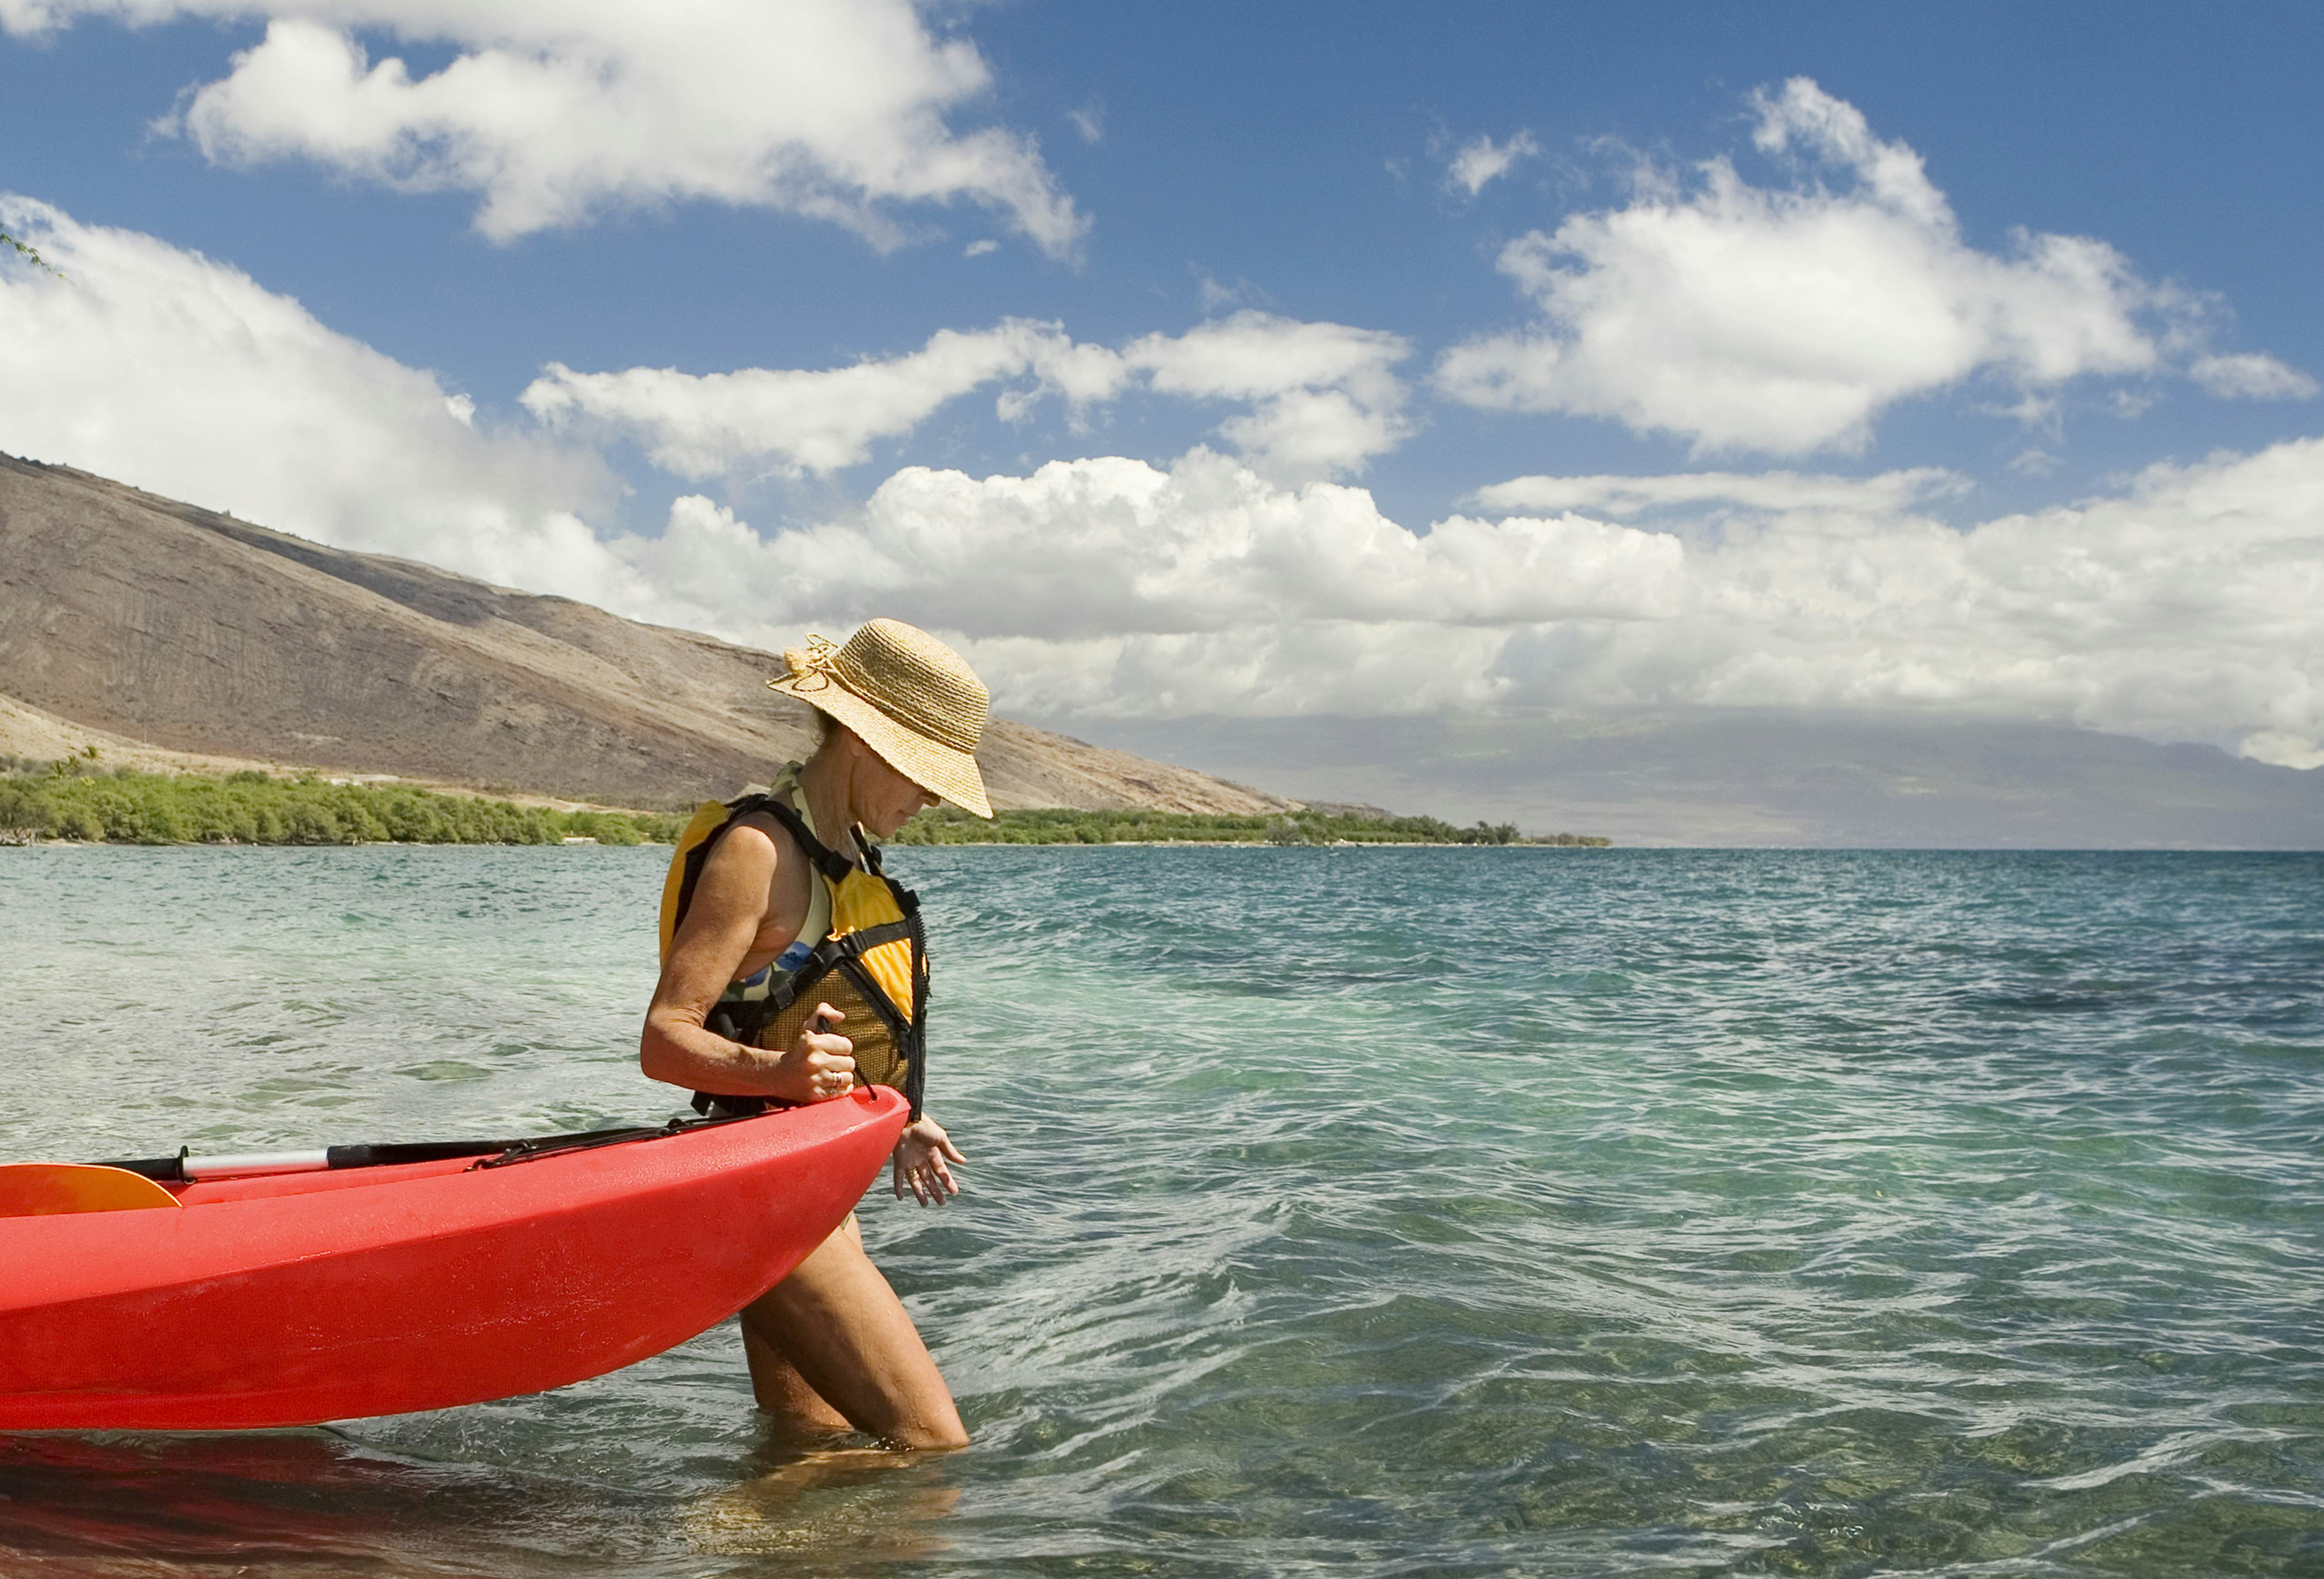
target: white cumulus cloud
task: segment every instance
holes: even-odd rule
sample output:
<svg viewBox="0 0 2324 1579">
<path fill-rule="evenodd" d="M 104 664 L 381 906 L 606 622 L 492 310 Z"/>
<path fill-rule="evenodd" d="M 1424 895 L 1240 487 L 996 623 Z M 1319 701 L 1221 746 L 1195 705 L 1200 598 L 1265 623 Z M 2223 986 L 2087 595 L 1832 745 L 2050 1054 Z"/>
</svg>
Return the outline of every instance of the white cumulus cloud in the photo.
<svg viewBox="0 0 2324 1579">
<path fill-rule="evenodd" d="M 678 501 L 662 536 L 620 545 L 658 586 L 700 588 L 692 621 L 735 639 L 773 644 L 810 627 L 835 632 L 879 612 L 941 630 L 964 647 L 1008 706 L 1043 713 L 1296 712 L 1318 707 L 1368 713 L 1483 703 L 1503 688 L 1489 670 L 1512 622 L 1652 619 L 1674 605 L 1682 555 L 1675 539 L 1575 517 L 1490 522 L 1457 518 L 1419 535 L 1383 517 L 1366 491 L 1326 483 L 1285 489 L 1224 457 L 1198 448 L 1167 469 L 1120 457 L 1052 462 L 1027 476 L 974 477 L 918 466 L 897 472 L 851 517 L 761 537 L 724 507 L 696 496 Z"/>
<path fill-rule="evenodd" d="M 2268 356 L 2257 354 L 2206 356 L 2196 360 L 2190 368 L 2190 376 L 2209 393 L 2220 398 L 2270 400 L 2313 398 L 2319 387 L 2315 379 Z"/>
<path fill-rule="evenodd" d="M 2289 767 L 2324 762 L 2324 438 L 2151 467 L 2110 494 L 1958 530 L 1922 512 L 1960 480 L 1926 468 L 1852 478 L 1784 472 L 1512 479 L 1423 531 L 1389 519 L 1367 490 L 1325 480 L 1292 484 L 1202 447 L 1167 466 L 1095 454 L 994 477 L 906 466 L 851 510 L 771 531 L 706 497 L 682 497 L 653 535 L 614 529 L 607 470 L 577 437 L 493 410 L 341 334 L 226 264 L 14 198 L 0 201 L 0 226 L 35 245 L 70 278 L 0 260 L 0 429 L 9 449 L 79 466 L 330 542 L 393 554 L 763 645 L 891 613 L 957 638 L 1010 710 L 1110 715 L 1382 713 L 1509 704 L 1902 707 L 2216 741 Z M 1248 402 L 1254 416 L 1290 392 L 1361 391 L 1388 348 L 1285 320 L 1227 321 L 1112 348 L 1075 344 L 1050 325 L 1011 325 L 936 352 L 954 384 L 1019 359 L 1070 398 L 1105 399 L 1134 381 L 1164 393 Z M 1718 512 L 1720 531 L 1683 535 L 1620 518 L 1695 506 Z M 844 450 L 861 420 L 808 431 Z M 860 405 L 877 413 L 891 397 L 873 375 Z M 772 420 L 804 424 L 785 393 Z M 707 422 L 705 459 L 728 461 Z"/>
<path fill-rule="evenodd" d="M 1763 511 L 1844 510 L 1863 512 L 1896 512 L 1924 500 L 1965 493 L 1971 485 L 1966 477 L 1944 468 L 1926 467 L 1893 471 L 1864 478 L 1776 471 L 1762 473 L 1707 472 L 1645 476 L 1527 476 L 1479 489 L 1472 498 L 1486 508 L 1508 511 L 1585 509 L 1624 516 L 1662 507 L 1721 503 Z"/>
<path fill-rule="evenodd" d="M 1665 623 L 1515 633 L 1499 663 L 1519 689 L 1547 700 L 1910 707 L 1997 717 L 2036 718 L 2171 738 L 2215 740 L 2282 762 L 2324 741 L 2324 439 L 2302 439 L 2245 456 L 2150 467 L 2120 493 L 1959 531 L 1908 512 L 1801 511 L 1727 529 L 1715 545 L 1688 545 L 1681 613 Z"/>
<path fill-rule="evenodd" d="M 1051 255 L 1073 254 L 1087 226 L 1026 134 L 996 126 L 957 131 L 947 119 L 989 96 L 991 71 L 972 42 L 936 32 L 909 0 L 662 0 L 650 6 L 600 0 L 0 0 L 0 27 L 35 37 L 92 16 L 145 25 L 183 17 L 265 21 L 263 41 L 236 55 L 228 76 L 195 88 L 169 123 L 221 164 L 303 159 L 398 189 L 474 191 L 478 230 L 496 241 L 585 222 L 606 208 L 694 199 L 779 208 L 845 225 L 881 247 L 905 240 L 896 206 L 969 202 L 996 212 Z M 364 35 L 456 51 L 449 63 L 420 76 L 397 54 L 373 58 Z"/>
<path fill-rule="evenodd" d="M 595 455 L 478 422 L 469 397 L 320 324 L 296 301 L 266 290 L 235 268 L 134 232 L 78 224 L 51 207 L 0 195 L 0 227 L 33 244 L 66 279 L 19 263 L 0 268 L 0 431 L 9 450 L 75 466 L 326 542 L 426 559 L 489 579 L 595 599 L 621 596 L 629 580 L 582 520 L 609 498 L 613 479 Z"/>
<path fill-rule="evenodd" d="M 2269 730 L 2257 732 L 2246 738 L 2241 743 L 2239 754 L 2261 762 L 2304 771 L 2324 768 L 2324 744 L 2316 740 L 2284 732 Z"/>
<path fill-rule="evenodd" d="M 1197 451 L 1166 470 L 1116 457 L 1053 463 L 1020 478 L 907 467 L 849 517 L 763 536 L 706 501 L 682 502 L 663 538 L 624 549 L 657 585 L 706 588 L 696 618 L 740 639 L 762 641 L 888 611 L 956 636 L 1009 706 L 1047 714 L 1373 714 L 1508 703 L 1905 708 L 2218 741 L 2269 762 L 2304 766 L 2324 739 L 2324 439 L 2146 471 L 2121 493 L 1959 530 L 1914 512 L 1911 503 L 1950 491 L 1944 476 L 1771 480 L 1756 515 L 1729 518 L 1715 541 L 1702 541 L 1576 513 L 1451 518 L 1416 533 L 1383 516 L 1367 491 L 1332 484 L 1283 489 L 1225 457 Z M 1751 477 L 1586 479 L 1611 506 L 1752 498 Z"/>
<path fill-rule="evenodd" d="M 1489 522 L 1455 517 L 1421 536 L 1385 518 L 1364 489 L 1319 483 L 1295 489 L 1274 485 L 1234 460 L 1198 448 L 1167 469 L 1118 457 L 1051 462 L 1028 476 L 973 478 L 955 471 L 908 466 L 889 477 L 851 517 L 775 534 L 730 563 L 727 596 L 773 629 L 805 619 L 862 619 L 880 610 L 977 637 L 1080 641 L 1137 634 L 1198 635 L 1326 621 L 1495 626 L 1563 618 L 1641 619 L 1669 607 L 1681 557 L 1676 539 L 1576 517 Z M 641 556 L 689 552 L 683 546 L 706 531 L 723 554 L 746 544 L 731 512 L 696 498 L 674 510 L 669 534 Z"/>
<path fill-rule="evenodd" d="M 752 369 L 707 375 L 647 368 L 586 374 L 554 364 L 521 397 L 527 407 L 550 423 L 587 424 L 639 437 L 658 466 L 695 480 L 755 466 L 790 475 L 824 474 L 866 460 L 875 441 L 908 433 L 946 402 L 985 386 L 1003 383 L 1002 414 L 1019 418 L 1043 393 L 1062 397 L 1077 413 L 1139 388 L 1179 398 L 1231 402 L 1247 408 L 1221 425 L 1219 435 L 1268 475 L 1293 481 L 1354 473 L 1406 436 L 1405 388 L 1391 370 L 1410 350 L 1398 336 L 1246 310 L 1175 336 L 1149 334 L 1119 349 L 1072 340 L 1061 325 L 1010 319 L 985 331 L 939 331 L 918 352 L 825 370 Z"/>
<path fill-rule="evenodd" d="M 1489 135 L 1481 134 L 1460 146 L 1447 162 L 1447 186 L 1473 199 L 1489 183 L 1505 174 L 1521 160 L 1538 157 L 1543 150 L 1530 131 L 1519 131 L 1503 143 L 1497 143 Z"/>
<path fill-rule="evenodd" d="M 727 374 L 691 374 L 670 369 L 633 368 L 613 373 L 580 373 L 554 363 L 520 397 L 535 415 L 553 423 L 584 420 L 640 437 L 657 466 L 697 481 L 752 466 L 793 475 L 826 473 L 866 460 L 872 441 L 908 432 L 945 402 L 993 381 L 1023 375 L 1032 365 L 1071 350 L 1056 327 L 1010 319 L 991 331 L 938 331 L 921 350 L 902 356 L 825 370 L 747 369 Z"/>
<path fill-rule="evenodd" d="M 1910 147 L 1875 137 L 1861 113 L 1803 78 L 1756 98 L 1757 149 L 1795 165 L 1798 180 L 1784 188 L 1752 186 L 1721 156 L 1683 179 L 1648 171 L 1628 207 L 1574 217 L 1508 243 L 1498 263 L 1539 315 L 1527 328 L 1475 337 L 1445 352 L 1434 372 L 1442 393 L 1476 407 L 1610 417 L 1637 429 L 1679 433 L 1702 450 L 1754 450 L 1787 455 L 1861 448 L 1878 413 L 1896 402 L 1985 375 L 2047 408 L 2055 389 L 2078 376 L 2151 374 L 2200 339 L 2200 302 L 2142 280 L 2119 253 L 2098 239 L 2020 232 L 2006 254 L 1983 252 L 1964 240 L 1949 204 Z M 2289 385 L 2241 358 L 2204 382 Z"/>
<path fill-rule="evenodd" d="M 1247 403 L 1252 409 L 1223 424 L 1221 434 L 1269 475 L 1284 480 L 1360 473 L 1370 457 L 1393 448 L 1407 433 L 1404 387 L 1390 370 L 1410 354 L 1409 342 L 1391 333 L 1324 322 L 1304 322 L 1249 309 L 1197 327 L 1181 336 L 1149 335 L 1126 346 L 1120 360 L 1126 379 L 1143 375 L 1161 393 Z"/>
</svg>

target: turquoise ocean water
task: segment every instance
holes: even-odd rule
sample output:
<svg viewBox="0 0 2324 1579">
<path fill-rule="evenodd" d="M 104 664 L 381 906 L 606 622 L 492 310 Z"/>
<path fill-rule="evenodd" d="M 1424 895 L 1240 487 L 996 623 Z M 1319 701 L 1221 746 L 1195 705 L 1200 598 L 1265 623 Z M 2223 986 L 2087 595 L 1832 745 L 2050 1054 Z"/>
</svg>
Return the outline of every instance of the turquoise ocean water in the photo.
<svg viewBox="0 0 2324 1579">
<path fill-rule="evenodd" d="M 37 1436 L 0 1438 L 0 1572 L 8 1574 L 2324 1574 L 2324 856 L 1123 849 L 899 851 L 896 864 L 927 896 L 938 946 L 930 1105 L 972 1157 L 969 1196 L 939 1213 L 873 1196 L 863 1226 L 959 1394 L 975 1445 L 927 1459 L 775 1439 L 752 1412 L 732 1325 L 627 1371 L 542 1397 L 313 1431 L 219 1436 Z M 662 851 L 115 849 L 0 850 L 0 1156 L 70 1158 L 569 1129 L 673 1111 L 633 1067 Z"/>
</svg>

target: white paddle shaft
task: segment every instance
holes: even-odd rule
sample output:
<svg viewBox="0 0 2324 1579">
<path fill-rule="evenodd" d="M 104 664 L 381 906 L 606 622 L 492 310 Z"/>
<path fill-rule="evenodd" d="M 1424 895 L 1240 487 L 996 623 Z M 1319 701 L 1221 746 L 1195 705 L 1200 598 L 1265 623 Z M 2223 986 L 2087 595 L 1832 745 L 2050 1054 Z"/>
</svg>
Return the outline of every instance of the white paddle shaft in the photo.
<svg viewBox="0 0 2324 1579">
<path fill-rule="evenodd" d="M 220 1155 L 205 1157 L 186 1156 L 181 1164 L 184 1177 L 190 1180 L 226 1177 L 248 1177 L 325 1170 L 330 1166 L 327 1150 L 314 1150 Z"/>
</svg>

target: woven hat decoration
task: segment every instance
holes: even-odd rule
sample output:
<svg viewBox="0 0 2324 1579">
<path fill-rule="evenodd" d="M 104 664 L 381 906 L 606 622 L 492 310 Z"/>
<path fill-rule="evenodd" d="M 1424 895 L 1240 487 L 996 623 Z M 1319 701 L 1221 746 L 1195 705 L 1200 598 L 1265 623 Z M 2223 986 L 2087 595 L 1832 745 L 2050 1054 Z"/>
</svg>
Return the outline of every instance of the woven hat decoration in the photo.
<svg viewBox="0 0 2324 1579">
<path fill-rule="evenodd" d="M 989 717 L 989 692 L 966 662 L 942 642 L 910 624 L 883 618 L 868 621 L 840 647 L 812 634 L 804 647 L 784 651 L 788 673 L 766 682 L 771 689 L 799 697 L 847 726 L 888 763 L 919 786 L 982 817 L 993 816 L 973 754 Z"/>
</svg>

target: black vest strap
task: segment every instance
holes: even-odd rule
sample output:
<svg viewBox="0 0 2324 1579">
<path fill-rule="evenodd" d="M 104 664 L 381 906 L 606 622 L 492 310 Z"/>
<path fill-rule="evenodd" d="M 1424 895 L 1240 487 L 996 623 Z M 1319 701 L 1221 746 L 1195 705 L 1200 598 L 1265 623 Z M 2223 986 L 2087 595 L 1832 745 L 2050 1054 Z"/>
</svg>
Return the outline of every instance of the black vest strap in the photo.
<svg viewBox="0 0 2324 1579">
<path fill-rule="evenodd" d="M 773 817 L 796 840 L 811 863 L 835 886 L 854 868 L 847 859 L 828 848 L 815 836 L 798 813 L 779 797 L 766 795 L 747 797 L 734 804 L 734 816 L 729 819 L 729 826 L 742 817 L 762 811 Z"/>
<path fill-rule="evenodd" d="M 882 1020 L 905 1059 L 905 1094 L 913 1122 L 922 1115 L 927 977 L 925 938 L 917 895 L 884 876 L 878 849 L 853 829 L 853 841 L 863 856 L 863 869 L 887 885 L 905 919 L 818 943 L 806 964 L 761 1001 L 714 1004 L 706 1021 L 707 1028 L 731 1040 L 753 1043 L 768 1020 L 795 1002 L 801 986 L 835 968 L 852 979 L 857 992 Z M 729 818 L 689 854 L 676 912 L 682 922 L 711 849 L 744 817 L 764 812 L 788 831 L 814 866 L 836 888 L 856 868 L 817 839 L 796 809 L 774 794 L 752 794 L 728 802 Z M 911 946 L 911 1002 L 908 1020 L 888 1002 L 885 993 L 858 962 L 866 950 L 908 938 Z M 691 1103 L 697 1113 L 746 1116 L 782 1104 L 767 1098 L 696 1094 Z"/>
<path fill-rule="evenodd" d="M 810 862 L 835 887 L 852 869 L 848 862 L 818 841 L 797 812 L 779 797 L 770 794 L 752 794 L 727 803 L 728 819 L 687 854 L 676 910 L 676 923 L 682 923 L 711 852 L 743 817 L 762 812 L 771 817 L 792 836 Z"/>
</svg>

